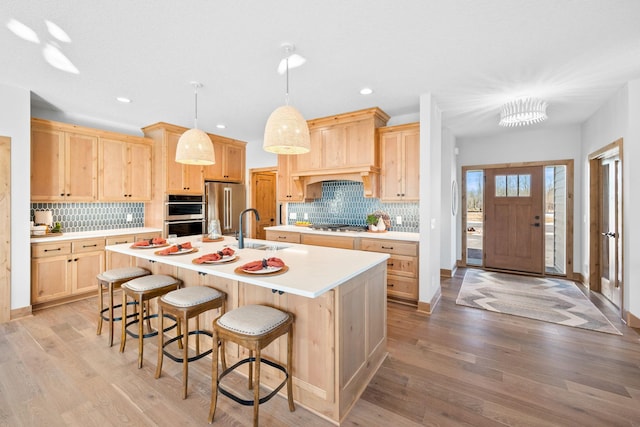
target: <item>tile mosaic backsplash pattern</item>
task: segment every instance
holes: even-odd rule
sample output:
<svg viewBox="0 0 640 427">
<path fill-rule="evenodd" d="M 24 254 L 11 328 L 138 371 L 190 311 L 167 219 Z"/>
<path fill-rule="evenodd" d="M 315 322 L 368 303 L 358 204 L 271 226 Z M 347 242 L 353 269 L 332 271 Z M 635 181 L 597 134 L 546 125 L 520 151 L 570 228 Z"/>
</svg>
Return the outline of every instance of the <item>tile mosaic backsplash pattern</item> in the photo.
<svg viewBox="0 0 640 427">
<path fill-rule="evenodd" d="M 114 229 L 144 227 L 144 203 L 125 202 L 123 203 L 84 203 L 32 203 L 30 214 L 32 222 L 34 219 L 34 212 L 37 210 L 51 210 L 53 215 L 53 221 L 61 223 L 63 232 L 77 232 Z M 127 214 L 132 214 L 132 222 L 126 222 Z"/>
<path fill-rule="evenodd" d="M 378 210 L 388 213 L 391 219 L 391 230 L 403 232 L 419 232 L 419 203 L 383 203 L 377 198 L 364 198 L 363 184 L 359 182 L 347 181 L 328 181 L 323 183 L 323 194 L 321 199 L 308 203 L 288 203 L 288 213 L 296 213 L 297 219 L 293 220 L 287 219 L 287 224 L 294 225 L 296 220 L 302 220 L 307 212 L 310 223 L 323 224 L 345 224 L 357 226 L 366 226 L 366 215 Z M 396 225 L 396 216 L 402 216 L 402 225 Z"/>
</svg>

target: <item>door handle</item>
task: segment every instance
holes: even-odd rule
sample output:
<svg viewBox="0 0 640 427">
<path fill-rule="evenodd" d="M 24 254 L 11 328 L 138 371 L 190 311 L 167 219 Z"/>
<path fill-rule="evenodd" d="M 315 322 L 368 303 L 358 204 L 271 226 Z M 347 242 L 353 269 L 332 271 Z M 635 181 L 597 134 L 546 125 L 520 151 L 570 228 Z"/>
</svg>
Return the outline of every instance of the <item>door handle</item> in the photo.
<svg viewBox="0 0 640 427">
<path fill-rule="evenodd" d="M 612 232 L 605 232 L 601 233 L 603 235 L 601 236 L 608 237 L 616 237 L 616 233 Z"/>
<path fill-rule="evenodd" d="M 540 223 L 534 223 L 529 225 L 533 226 L 538 227 L 540 226 Z"/>
</svg>

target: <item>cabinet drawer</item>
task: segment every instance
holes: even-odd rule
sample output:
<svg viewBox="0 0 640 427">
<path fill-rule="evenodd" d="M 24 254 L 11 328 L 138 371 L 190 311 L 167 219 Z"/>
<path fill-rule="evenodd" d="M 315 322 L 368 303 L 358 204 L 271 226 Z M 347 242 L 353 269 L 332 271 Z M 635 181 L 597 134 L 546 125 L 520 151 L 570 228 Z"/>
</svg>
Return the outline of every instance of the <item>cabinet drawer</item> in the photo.
<svg viewBox="0 0 640 427">
<path fill-rule="evenodd" d="M 53 256 L 66 255 L 71 253 L 71 242 L 57 242 L 59 243 L 54 243 L 38 244 L 32 245 L 31 250 L 32 258 L 48 257 Z"/>
<path fill-rule="evenodd" d="M 418 258 L 409 256 L 397 255 L 393 254 L 387 261 L 387 269 L 388 275 L 404 276 L 405 277 L 416 278 L 418 269 Z"/>
<path fill-rule="evenodd" d="M 72 249 L 73 253 L 78 253 L 98 251 L 104 250 L 105 246 L 105 238 L 97 238 L 95 239 L 86 239 L 74 241 L 72 243 Z"/>
<path fill-rule="evenodd" d="M 300 233 L 294 232 L 280 231 L 266 230 L 266 240 L 275 241 L 295 243 L 301 243 L 301 238 Z"/>
<path fill-rule="evenodd" d="M 388 296 L 409 299 L 413 300 L 417 300 L 418 296 L 418 284 L 417 279 L 413 278 L 402 277 L 393 275 L 388 275 L 387 280 L 387 290 Z"/>
<path fill-rule="evenodd" d="M 314 234 L 303 234 L 301 243 L 309 245 L 322 246 L 327 247 L 347 249 L 354 249 L 354 238 L 350 237 L 340 236 L 316 235 Z"/>
<path fill-rule="evenodd" d="M 115 236 L 106 238 L 106 246 L 113 245 L 127 243 L 133 243 L 134 241 L 134 236 L 132 235 L 125 235 L 123 236 Z"/>
<path fill-rule="evenodd" d="M 418 256 L 418 243 L 393 240 L 369 239 L 361 238 L 360 249 L 365 251 L 382 252 L 392 254 L 411 256 Z"/>
</svg>

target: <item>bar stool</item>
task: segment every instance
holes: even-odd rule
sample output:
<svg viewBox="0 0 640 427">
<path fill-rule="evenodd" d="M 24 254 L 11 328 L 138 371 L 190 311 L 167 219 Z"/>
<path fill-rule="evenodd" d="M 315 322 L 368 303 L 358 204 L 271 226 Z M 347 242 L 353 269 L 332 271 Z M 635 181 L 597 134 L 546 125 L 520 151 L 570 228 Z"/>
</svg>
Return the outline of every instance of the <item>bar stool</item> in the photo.
<svg viewBox="0 0 640 427">
<path fill-rule="evenodd" d="M 109 322 L 109 346 L 113 346 L 113 322 L 122 320 L 122 317 L 114 317 L 114 309 L 121 307 L 122 304 L 114 305 L 114 289 L 121 286 L 123 283 L 136 278 L 151 274 L 150 271 L 140 267 L 123 267 L 104 271 L 97 276 L 98 284 L 99 308 L 99 314 L 97 331 L 96 335 L 101 335 L 103 320 Z M 103 295 L 105 290 L 108 292 L 108 307 L 104 307 Z"/>
<path fill-rule="evenodd" d="M 258 426 L 259 405 L 268 401 L 286 384 L 289 409 L 292 413 L 295 409 L 293 398 L 293 384 L 290 372 L 292 367 L 293 315 L 271 307 L 260 305 L 245 305 L 235 309 L 214 320 L 212 342 L 213 346 L 212 367 L 212 392 L 210 410 L 208 421 L 212 424 L 215 413 L 218 392 L 245 406 L 253 405 L 253 426 Z M 254 396 L 252 400 L 245 400 L 233 394 L 220 385 L 220 381 L 227 375 L 245 363 L 249 363 L 248 376 L 249 389 L 253 389 Z M 249 349 L 249 357 L 240 361 L 227 369 L 223 358 L 222 364 L 223 372 L 218 376 L 218 358 L 219 346 L 226 341 L 230 341 Z M 261 362 L 282 371 L 285 375 L 285 379 L 267 396 L 259 397 Z M 287 367 L 262 357 L 260 351 L 276 339 L 287 333 Z M 255 378 L 253 372 L 255 368 Z"/>
<path fill-rule="evenodd" d="M 120 353 L 124 352 L 127 334 L 138 339 L 138 368 L 142 368 L 143 354 L 143 339 L 158 335 L 158 330 L 153 330 L 144 335 L 143 330 L 143 323 L 153 318 L 157 318 L 158 314 L 151 314 L 149 309 L 148 302 L 152 299 L 165 294 L 171 291 L 178 289 L 182 282 L 179 280 L 167 275 L 154 274 L 140 277 L 129 281 L 121 285 L 122 292 L 122 318 L 127 319 L 127 298 L 130 297 L 138 304 L 139 309 L 137 318 L 129 322 L 125 321 L 122 322 L 122 328 L 120 348 Z M 128 326 L 138 324 L 138 334 L 128 330 Z M 164 329 L 163 333 L 176 327 L 176 322 L 174 324 Z M 142 309 L 147 301 L 147 310 Z"/>
<path fill-rule="evenodd" d="M 169 292 L 160 298 L 158 304 L 159 331 L 163 329 L 164 314 L 173 315 L 177 320 L 178 329 L 176 337 L 172 338 L 165 342 L 163 333 L 158 334 L 158 361 L 155 376 L 157 380 L 161 375 L 164 354 L 175 362 L 182 363 L 183 368 L 182 377 L 183 388 L 181 397 L 186 400 L 187 394 L 188 372 L 188 363 L 202 358 L 212 353 L 212 349 L 200 353 L 200 335 L 212 336 L 212 332 L 207 330 L 200 330 L 199 315 L 210 310 L 219 309 L 221 315 L 224 313 L 226 294 L 208 286 L 190 286 Z M 178 345 L 183 351 L 182 357 L 173 356 L 165 347 L 178 340 Z M 190 335 L 196 335 L 196 356 L 188 357 L 189 348 L 188 343 Z M 196 330 L 189 331 L 189 319 L 195 317 L 196 322 Z M 184 337 L 186 342 L 181 342 Z M 185 329 L 181 333 L 181 327 Z"/>
</svg>

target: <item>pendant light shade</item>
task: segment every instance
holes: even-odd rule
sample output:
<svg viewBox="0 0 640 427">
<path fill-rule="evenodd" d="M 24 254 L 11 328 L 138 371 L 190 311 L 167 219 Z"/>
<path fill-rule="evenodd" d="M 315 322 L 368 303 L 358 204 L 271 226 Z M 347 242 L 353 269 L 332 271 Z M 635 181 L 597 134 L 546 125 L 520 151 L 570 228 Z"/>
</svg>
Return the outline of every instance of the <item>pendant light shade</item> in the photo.
<svg viewBox="0 0 640 427">
<path fill-rule="evenodd" d="M 211 165 L 215 163 L 215 157 L 212 142 L 207 133 L 197 128 L 193 128 L 183 133 L 179 139 L 176 151 L 175 161 L 179 163 L 195 165 Z"/>
<path fill-rule="evenodd" d="M 310 140 L 309 129 L 306 121 L 299 111 L 293 107 L 288 105 L 284 105 L 273 111 L 268 120 L 265 129 L 263 148 L 266 151 L 278 154 L 302 154 L 310 151 Z"/>
<path fill-rule="evenodd" d="M 300 112 L 292 106 L 288 105 L 289 95 L 289 60 L 294 47 L 289 43 L 282 45 L 285 50 L 286 91 L 285 101 L 286 105 L 280 107 L 273 111 L 268 119 L 266 124 L 263 145 L 263 149 L 268 152 L 287 155 L 302 154 L 310 151 L 310 138 L 309 129 L 306 121 Z"/>
<path fill-rule="evenodd" d="M 197 82 L 191 82 L 195 90 L 195 111 L 194 128 L 187 131 L 182 134 L 178 141 L 176 152 L 175 161 L 182 164 L 199 165 L 211 165 L 215 163 L 215 156 L 212 142 L 207 133 L 197 128 L 197 89 L 203 86 Z"/>
</svg>

